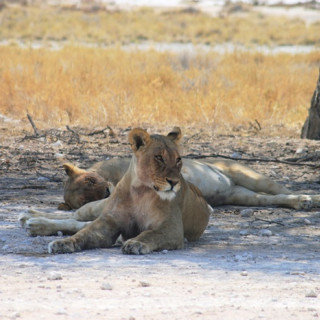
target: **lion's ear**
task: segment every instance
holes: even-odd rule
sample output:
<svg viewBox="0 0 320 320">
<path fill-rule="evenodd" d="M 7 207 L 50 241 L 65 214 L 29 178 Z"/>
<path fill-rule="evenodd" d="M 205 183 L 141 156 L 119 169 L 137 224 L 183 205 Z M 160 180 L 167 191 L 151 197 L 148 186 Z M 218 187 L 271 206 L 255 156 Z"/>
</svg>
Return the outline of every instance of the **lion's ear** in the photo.
<svg viewBox="0 0 320 320">
<path fill-rule="evenodd" d="M 132 130 L 131 130 L 128 137 L 129 141 L 130 144 L 134 152 L 135 152 L 141 147 L 146 145 L 150 140 L 150 135 L 144 130 L 140 128 L 136 128 Z"/>
<path fill-rule="evenodd" d="M 166 136 L 176 143 L 178 143 L 180 140 L 182 136 L 181 129 L 178 127 L 174 127 L 171 132 L 167 133 L 169 134 Z"/>
<path fill-rule="evenodd" d="M 70 163 L 65 163 L 64 165 L 63 163 L 63 168 L 64 168 L 66 173 L 69 177 L 73 177 L 75 176 L 86 172 L 85 170 L 81 169 L 74 165 Z"/>
</svg>

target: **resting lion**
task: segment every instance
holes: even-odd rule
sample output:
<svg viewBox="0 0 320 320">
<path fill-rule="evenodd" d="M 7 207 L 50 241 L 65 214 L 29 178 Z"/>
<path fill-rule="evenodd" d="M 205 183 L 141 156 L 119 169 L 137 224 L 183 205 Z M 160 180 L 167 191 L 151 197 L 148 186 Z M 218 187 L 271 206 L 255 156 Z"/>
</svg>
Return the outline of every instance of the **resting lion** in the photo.
<svg viewBox="0 0 320 320">
<path fill-rule="evenodd" d="M 122 248 L 123 252 L 129 254 L 145 254 L 155 251 L 166 249 L 181 249 L 184 245 L 184 238 L 190 241 L 195 241 L 201 236 L 207 225 L 210 213 L 209 207 L 197 187 L 185 181 L 181 174 L 182 162 L 176 142 L 181 138 L 181 130 L 177 128 L 166 136 L 156 135 L 150 135 L 144 130 L 138 128 L 132 130 L 129 134 L 129 142 L 134 152 L 128 169 L 116 186 L 110 197 L 98 203 L 92 202 L 80 208 L 74 215 L 78 218 L 91 216 L 96 219 L 91 223 L 81 226 L 79 231 L 71 237 L 54 241 L 49 244 L 49 253 L 69 253 L 86 249 L 111 247 L 120 235 L 125 241 Z M 68 223 L 65 219 L 63 222 Z"/>
<path fill-rule="evenodd" d="M 180 129 L 176 128 L 167 137 L 159 136 L 150 136 L 144 131 L 140 129 L 134 129 L 129 135 L 129 140 L 133 148 L 134 154 L 133 159 L 114 159 L 97 163 L 88 170 L 84 170 L 70 164 L 63 165 L 69 178 L 65 186 L 65 203 L 60 205 L 60 209 L 74 209 L 82 207 L 75 212 L 70 214 L 47 215 L 43 213 L 33 212 L 21 216 L 20 221 L 27 229 L 30 235 L 53 235 L 60 231 L 66 234 L 73 234 L 82 229 L 87 230 L 94 228 L 87 225 L 102 213 L 102 217 L 109 217 L 109 211 L 113 212 L 115 202 L 127 207 L 132 206 L 133 211 L 139 211 L 134 214 L 134 218 L 129 214 L 131 221 L 130 228 L 137 229 L 135 233 L 141 231 L 140 223 L 138 228 L 136 218 L 143 214 L 138 210 L 145 209 L 149 205 L 151 196 L 156 197 L 161 206 L 168 205 L 173 208 L 178 198 L 183 197 L 185 205 L 189 201 L 192 205 L 195 197 L 198 203 L 203 201 L 193 184 L 199 189 L 207 202 L 212 206 L 228 204 L 233 205 L 256 206 L 281 206 L 299 209 L 307 209 L 319 204 L 320 196 L 314 196 L 294 194 L 289 190 L 268 178 L 248 168 L 233 161 L 223 160 L 200 161 L 184 159 L 182 169 L 176 145 L 172 142 L 177 142 L 181 135 Z M 177 193 L 163 192 L 156 186 L 164 180 L 168 188 L 172 180 L 164 175 L 169 169 L 169 160 L 164 159 L 162 145 L 168 141 L 170 148 L 165 153 L 170 161 L 173 153 L 179 160 L 179 171 L 182 175 L 176 186 L 187 185 L 187 189 L 183 188 Z M 139 202 L 133 202 L 132 195 L 128 190 L 135 189 L 132 183 L 132 172 L 138 175 L 153 181 L 151 185 L 145 186 L 146 194 L 140 194 Z M 206 224 L 205 214 L 199 208 L 199 216 L 193 217 L 192 225 L 199 231 L 196 238 L 200 236 Z M 50 245 L 50 251 L 55 252 L 69 252 L 85 248 L 101 246 L 100 244 L 86 244 L 81 247 L 69 245 L 65 249 L 56 248 L 57 245 Z M 192 214 L 191 207 L 183 207 L 183 219 Z M 117 230 L 114 237 L 122 234 L 127 238 L 136 235 Z M 149 250 L 160 250 L 161 247 L 157 247 Z M 143 158 L 147 158 L 150 160 L 136 161 Z M 79 239 L 77 235 L 69 239 Z M 106 218 L 100 218 L 96 221 L 102 221 Z M 143 250 L 135 253 L 147 253 Z M 146 145 L 144 138 L 150 142 Z M 94 222 L 93 225 L 97 226 L 99 222 Z M 143 212 L 144 219 L 148 216 Z M 164 167 L 158 166 L 161 162 Z M 124 248 L 125 253 L 130 251 Z M 111 194 L 108 199 L 103 199 Z M 127 196 L 122 198 L 123 193 Z M 186 184 L 185 180 L 191 182 Z M 111 243 L 115 242 L 113 237 Z M 100 199 L 104 200 L 91 202 Z M 187 194 L 189 199 L 185 199 Z M 128 223 L 127 219 L 124 224 Z"/>
<path fill-rule="evenodd" d="M 281 185 L 245 166 L 230 160 L 199 160 L 183 159 L 183 165 L 181 172 L 184 178 L 199 188 L 205 199 L 211 206 L 224 205 L 265 206 L 274 206 L 287 207 L 297 209 L 308 209 L 319 204 L 320 196 L 314 196 L 293 194 L 293 192 Z M 65 182 L 64 197 L 65 202 L 59 205 L 59 210 L 66 210 L 77 209 L 89 202 L 100 199 L 107 198 L 126 172 L 130 163 L 130 159 L 126 158 L 115 158 L 110 160 L 99 162 L 94 165 L 88 170 L 81 169 L 69 163 L 63 164 L 69 179 Z"/>
</svg>

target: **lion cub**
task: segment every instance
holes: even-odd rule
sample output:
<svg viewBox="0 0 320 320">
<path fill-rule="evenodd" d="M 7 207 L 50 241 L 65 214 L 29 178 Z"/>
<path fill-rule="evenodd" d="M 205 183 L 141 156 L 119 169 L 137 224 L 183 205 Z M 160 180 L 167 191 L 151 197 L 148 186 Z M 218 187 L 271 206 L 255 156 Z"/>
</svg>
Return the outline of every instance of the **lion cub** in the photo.
<svg viewBox="0 0 320 320">
<path fill-rule="evenodd" d="M 154 251 L 166 249 L 181 249 L 184 245 L 184 237 L 191 241 L 197 240 L 202 234 L 207 225 L 210 213 L 208 206 L 198 189 L 190 183 L 185 181 L 181 173 L 182 163 L 177 144 L 181 137 L 180 129 L 176 128 L 166 136 L 158 135 L 150 135 L 144 130 L 137 128 L 129 132 L 129 142 L 134 153 L 128 169 L 108 199 L 103 200 L 99 205 L 90 203 L 79 209 L 100 214 L 98 218 L 86 226 L 71 237 L 54 241 L 49 244 L 49 253 L 69 253 L 86 249 L 111 247 L 120 234 L 125 241 L 122 248 L 123 253 L 130 254 L 146 254 Z"/>
</svg>

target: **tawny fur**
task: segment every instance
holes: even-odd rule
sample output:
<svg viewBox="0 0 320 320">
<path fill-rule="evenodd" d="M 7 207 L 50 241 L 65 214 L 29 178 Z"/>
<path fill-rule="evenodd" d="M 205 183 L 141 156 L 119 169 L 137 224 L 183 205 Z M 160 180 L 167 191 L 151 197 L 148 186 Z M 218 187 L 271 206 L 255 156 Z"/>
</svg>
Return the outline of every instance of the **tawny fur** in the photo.
<svg viewBox="0 0 320 320">
<path fill-rule="evenodd" d="M 138 128 L 131 131 L 129 135 L 129 140 L 134 153 L 128 169 L 116 186 L 110 197 L 97 203 L 92 202 L 87 204 L 74 213 L 73 217 L 77 220 L 86 220 L 88 216 L 97 218 L 91 223 L 83 225 L 72 222 L 72 233 L 79 226 L 79 231 L 71 237 L 54 241 L 49 244 L 49 253 L 69 253 L 86 249 L 99 248 L 106 248 L 112 246 L 120 235 L 125 241 L 121 251 L 130 254 L 145 254 L 153 251 L 166 249 L 170 250 L 184 248 L 184 237 L 191 241 L 195 241 L 201 236 L 207 225 L 210 213 L 210 209 L 197 187 L 185 181 L 181 173 L 182 163 L 176 142 L 180 139 L 181 134 L 180 129 L 176 128 L 166 136 L 150 135 L 145 131 Z M 71 219 L 60 220 L 60 225 L 54 220 L 48 222 L 46 218 L 39 217 L 30 219 L 26 218 L 25 224 L 27 228 L 47 233 L 48 229 L 61 226 L 61 220 L 64 225 L 71 224 Z M 49 226 L 47 230 L 39 225 Z"/>
</svg>

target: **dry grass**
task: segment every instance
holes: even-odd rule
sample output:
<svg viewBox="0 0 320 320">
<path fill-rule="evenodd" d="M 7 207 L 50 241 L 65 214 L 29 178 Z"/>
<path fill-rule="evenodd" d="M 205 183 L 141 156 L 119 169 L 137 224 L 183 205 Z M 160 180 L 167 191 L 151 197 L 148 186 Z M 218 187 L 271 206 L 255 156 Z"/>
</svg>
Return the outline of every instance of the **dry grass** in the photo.
<svg viewBox="0 0 320 320">
<path fill-rule="evenodd" d="M 160 42 L 187 42 L 213 44 L 228 42 L 239 43 L 250 46 L 256 44 L 278 45 L 289 44 L 320 44 L 320 22 L 307 25 L 301 20 L 293 20 L 282 17 L 268 17 L 249 11 L 243 16 L 234 15 L 214 18 L 200 12 L 184 10 L 180 11 L 157 12 L 150 9 L 144 9 L 136 11 L 121 11 L 111 12 L 101 11 L 94 14 L 80 11 L 70 11 L 47 7 L 40 8 L 34 7 L 9 7 L 0 11 L 0 39 L 17 39 L 27 41 L 42 40 L 56 40 L 81 41 L 108 44 L 113 44 L 117 43 L 124 44 L 149 40 Z"/>
<path fill-rule="evenodd" d="M 190 11 L 158 12 L 148 9 L 126 12 L 111 12 L 101 11 L 94 13 L 62 10 L 58 8 L 8 7 L 0 11 L 0 39 L 17 40 L 26 42 L 55 40 L 59 42 L 65 40 L 69 45 L 61 51 L 22 49 L 14 45 L 0 48 L 0 113 L 16 119 L 25 119 L 28 111 L 40 127 L 72 125 L 93 126 L 117 125 L 122 126 L 146 124 L 191 126 L 196 125 L 227 130 L 241 126 L 248 127 L 248 123 L 257 120 L 267 133 L 282 126 L 284 131 L 298 133 L 305 119 L 316 81 L 320 58 L 320 53 L 293 55 L 286 54 L 266 55 L 255 53 L 236 53 L 221 55 L 213 53 L 195 55 L 160 53 L 154 51 L 142 52 L 126 52 L 119 49 L 93 49 L 70 45 L 82 43 L 107 44 L 125 44 L 145 41 L 166 42 L 187 42 L 212 44 L 230 42 L 248 46 L 256 44 L 278 45 L 285 44 L 320 44 L 320 22 L 307 26 L 303 21 L 266 17 L 249 11 L 243 16 L 229 16 L 213 18 L 201 13 Z"/>
<path fill-rule="evenodd" d="M 194 56 L 167 54 L 152 51 L 146 52 L 126 52 L 116 49 L 101 50 L 78 47 L 67 47 L 59 51 L 42 50 L 25 50 L 14 47 L 0 47 L 0 113 L 16 119 L 25 118 L 28 111 L 40 127 L 62 126 L 67 124 L 85 126 L 93 126 L 118 125 L 122 126 L 148 124 L 213 127 L 233 128 L 240 125 L 248 125 L 249 121 L 258 120 L 263 128 L 283 126 L 285 130 L 295 130 L 301 126 L 305 119 L 318 74 L 317 66 L 320 62 L 320 53 L 297 55 L 282 54 L 276 55 L 266 55 L 255 53 L 237 53 L 222 55 L 212 53 Z"/>
</svg>

